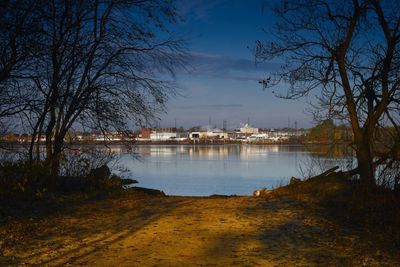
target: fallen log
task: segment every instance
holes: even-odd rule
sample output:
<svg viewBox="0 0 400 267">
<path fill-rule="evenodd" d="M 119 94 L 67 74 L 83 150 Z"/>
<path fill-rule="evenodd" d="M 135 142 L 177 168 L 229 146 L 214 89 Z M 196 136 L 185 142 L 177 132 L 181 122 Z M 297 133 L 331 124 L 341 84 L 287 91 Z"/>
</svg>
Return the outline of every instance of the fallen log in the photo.
<svg viewBox="0 0 400 267">
<path fill-rule="evenodd" d="M 335 173 L 335 171 L 339 169 L 339 166 L 334 166 L 336 167 L 331 168 L 320 174 L 310 178 L 310 179 L 315 178 L 321 178 L 326 177 L 334 173 Z"/>
<path fill-rule="evenodd" d="M 329 175 L 334 172 L 338 169 L 339 169 L 339 166 L 334 166 L 336 167 L 331 168 L 319 175 L 317 176 L 321 176 L 324 177 Z"/>
</svg>

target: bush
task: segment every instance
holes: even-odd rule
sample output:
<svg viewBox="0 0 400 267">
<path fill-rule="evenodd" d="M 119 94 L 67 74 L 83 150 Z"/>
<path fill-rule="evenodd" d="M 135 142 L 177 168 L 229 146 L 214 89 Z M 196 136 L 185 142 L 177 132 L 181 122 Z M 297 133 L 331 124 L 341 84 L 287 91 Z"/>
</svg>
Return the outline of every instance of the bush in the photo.
<svg viewBox="0 0 400 267">
<path fill-rule="evenodd" d="M 75 193 L 103 191 L 118 190 L 124 188 L 125 185 L 137 182 L 129 179 L 124 179 L 116 175 L 112 175 L 106 164 L 99 168 L 95 168 L 80 175 L 63 175 L 56 177 L 49 176 L 49 168 L 43 162 L 35 163 L 30 163 L 26 161 L 18 161 L 14 162 L 0 162 L 0 196 L 5 197 L 20 195 L 33 196 L 41 199 L 46 192 Z M 72 169 L 74 167 L 70 165 Z"/>
<path fill-rule="evenodd" d="M 19 161 L 15 162 L 0 162 L 0 192 L 2 196 L 6 195 L 18 193 L 31 194 L 36 194 L 45 191 L 47 186 L 46 186 L 48 175 L 48 169 L 41 163 L 31 163 L 24 161 Z"/>
</svg>

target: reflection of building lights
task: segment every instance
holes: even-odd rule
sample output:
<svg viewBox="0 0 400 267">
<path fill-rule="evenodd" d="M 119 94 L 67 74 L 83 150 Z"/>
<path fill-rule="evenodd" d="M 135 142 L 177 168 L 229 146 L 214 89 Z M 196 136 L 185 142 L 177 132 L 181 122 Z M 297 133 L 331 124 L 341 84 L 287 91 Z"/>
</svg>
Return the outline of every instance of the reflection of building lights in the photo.
<svg viewBox="0 0 400 267">
<path fill-rule="evenodd" d="M 245 145 L 247 146 L 242 146 L 240 150 L 240 157 L 244 159 L 257 159 L 262 158 L 268 156 L 268 153 L 276 153 L 280 151 L 281 151 L 281 149 L 279 145 L 270 145 L 266 146 L 252 145 Z"/>
</svg>

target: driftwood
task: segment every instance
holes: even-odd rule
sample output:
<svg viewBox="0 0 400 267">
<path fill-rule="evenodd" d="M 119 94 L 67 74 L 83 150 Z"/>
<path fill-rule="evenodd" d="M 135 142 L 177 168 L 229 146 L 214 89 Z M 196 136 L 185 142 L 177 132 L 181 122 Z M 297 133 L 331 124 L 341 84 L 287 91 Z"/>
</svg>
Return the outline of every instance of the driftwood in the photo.
<svg viewBox="0 0 400 267">
<path fill-rule="evenodd" d="M 339 166 L 334 166 L 336 167 L 331 168 L 324 172 L 316 176 L 310 178 L 318 178 L 327 177 L 333 174 L 337 175 L 338 177 L 349 178 L 359 173 L 359 169 L 357 168 L 347 171 L 338 171 L 336 172 L 337 169 L 339 169 Z"/>
<path fill-rule="evenodd" d="M 333 174 L 339 175 L 343 175 L 343 172 L 341 171 L 337 172 L 335 171 L 339 169 L 339 166 L 334 166 L 336 167 L 331 168 L 320 174 L 309 178 L 310 179 L 318 178 L 322 178 L 327 177 Z"/>
<path fill-rule="evenodd" d="M 315 177 L 315 178 L 320 177 L 326 177 L 332 174 L 333 172 L 334 174 L 336 170 L 339 169 L 339 166 L 334 166 L 336 167 L 331 168 L 324 172 L 316 176 Z"/>
</svg>

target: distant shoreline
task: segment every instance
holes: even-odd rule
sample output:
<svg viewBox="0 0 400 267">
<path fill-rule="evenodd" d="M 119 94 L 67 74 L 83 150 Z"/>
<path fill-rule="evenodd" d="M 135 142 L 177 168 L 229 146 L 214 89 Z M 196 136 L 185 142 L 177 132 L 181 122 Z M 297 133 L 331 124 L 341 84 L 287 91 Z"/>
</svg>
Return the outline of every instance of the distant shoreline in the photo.
<svg viewBox="0 0 400 267">
<path fill-rule="evenodd" d="M 138 146 L 163 145 L 235 145 L 233 144 L 240 145 L 306 145 L 348 145 L 350 142 L 338 142 L 316 141 L 308 142 L 302 141 L 267 141 L 247 142 L 227 140 L 226 141 L 216 140 L 203 140 L 199 142 L 187 141 L 112 141 L 106 142 L 96 141 L 74 142 L 66 142 L 66 145 L 82 146 L 103 145 L 129 145 L 133 146 L 140 145 Z M 25 146 L 29 145 L 29 142 L 6 142 L 2 141 L 0 144 L 0 149 L 3 146 Z M 45 142 L 41 142 L 41 145 L 45 145 Z"/>
</svg>

